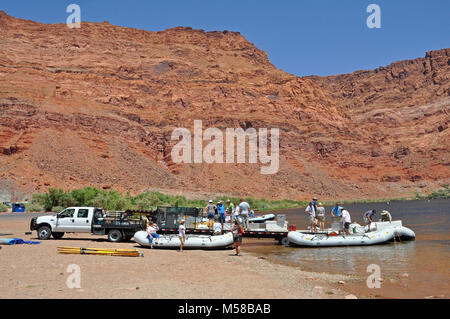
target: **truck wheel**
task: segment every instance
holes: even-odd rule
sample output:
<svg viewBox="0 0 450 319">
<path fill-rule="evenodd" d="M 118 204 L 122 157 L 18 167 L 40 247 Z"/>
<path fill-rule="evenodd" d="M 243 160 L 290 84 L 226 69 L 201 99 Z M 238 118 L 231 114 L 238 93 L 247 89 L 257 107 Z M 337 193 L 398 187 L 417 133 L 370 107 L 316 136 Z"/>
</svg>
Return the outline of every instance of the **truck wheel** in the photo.
<svg viewBox="0 0 450 319">
<path fill-rule="evenodd" d="M 289 241 L 287 237 L 282 237 L 279 242 L 280 244 L 285 246 L 289 246 Z"/>
<path fill-rule="evenodd" d="M 108 240 L 111 242 L 119 242 L 121 241 L 123 236 L 121 231 L 116 229 L 115 229 L 108 231 Z"/>
<path fill-rule="evenodd" d="M 63 237 L 64 233 L 65 232 L 53 232 L 52 235 L 54 239 L 61 239 Z"/>
<path fill-rule="evenodd" d="M 46 226 L 40 226 L 37 231 L 38 238 L 42 240 L 46 240 L 49 239 L 52 234 L 50 227 Z"/>
</svg>

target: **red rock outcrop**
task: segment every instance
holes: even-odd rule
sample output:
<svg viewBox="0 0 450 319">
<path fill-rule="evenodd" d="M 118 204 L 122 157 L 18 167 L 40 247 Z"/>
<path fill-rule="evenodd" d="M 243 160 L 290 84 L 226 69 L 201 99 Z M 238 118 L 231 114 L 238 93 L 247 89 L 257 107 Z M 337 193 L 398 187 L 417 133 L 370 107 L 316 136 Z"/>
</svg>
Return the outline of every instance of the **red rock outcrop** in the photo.
<svg viewBox="0 0 450 319">
<path fill-rule="evenodd" d="M 332 77 L 296 77 L 275 68 L 264 53 L 237 32 L 207 32 L 180 27 L 158 32 L 152 32 L 98 23 L 82 22 L 81 29 L 70 29 L 64 24 L 49 25 L 14 18 L 0 11 L 0 151 L 0 177 L 14 180 L 18 187 L 32 187 L 33 191 L 43 191 L 50 187 L 72 188 L 89 185 L 137 192 L 150 188 L 175 193 L 222 193 L 271 198 L 306 198 L 313 194 L 326 198 L 390 197 L 435 188 L 449 177 L 448 140 L 449 78 L 448 49 L 428 53 L 424 59 L 398 62 L 386 68 Z M 261 164 L 178 164 L 172 162 L 170 154 L 172 148 L 171 133 L 177 126 L 192 129 L 194 120 L 203 120 L 203 128 L 276 128 L 280 129 L 280 170 L 274 175 L 260 175 Z"/>
</svg>

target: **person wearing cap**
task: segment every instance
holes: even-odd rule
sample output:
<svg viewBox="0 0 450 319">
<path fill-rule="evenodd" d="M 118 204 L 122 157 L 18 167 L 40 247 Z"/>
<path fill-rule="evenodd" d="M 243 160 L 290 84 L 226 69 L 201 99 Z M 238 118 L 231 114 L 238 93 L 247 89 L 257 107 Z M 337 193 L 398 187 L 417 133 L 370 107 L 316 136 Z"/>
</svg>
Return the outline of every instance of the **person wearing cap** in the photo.
<svg viewBox="0 0 450 319">
<path fill-rule="evenodd" d="M 221 224 L 225 223 L 225 207 L 221 200 L 219 200 L 217 204 L 217 209 L 219 217 L 219 220 Z"/>
<path fill-rule="evenodd" d="M 183 220 L 181 220 L 178 229 L 178 234 L 180 241 L 180 252 L 183 252 L 183 247 L 186 239 L 185 228 L 184 223 L 186 222 Z"/>
<path fill-rule="evenodd" d="M 389 211 L 385 210 L 384 209 L 381 213 L 381 221 L 384 222 L 388 222 L 386 221 L 392 222 L 392 217 Z"/>
<path fill-rule="evenodd" d="M 209 200 L 209 201 L 205 209 L 207 213 L 207 217 L 209 220 L 208 227 L 211 228 L 212 228 L 215 214 L 216 206 L 214 205 L 212 200 Z"/>
<path fill-rule="evenodd" d="M 325 209 L 320 201 L 318 204 L 316 218 L 318 222 L 319 226 L 319 229 L 323 231 L 325 229 L 324 224 L 325 226 Z"/>
<path fill-rule="evenodd" d="M 363 219 L 368 228 L 367 227 L 367 231 L 370 231 L 370 227 L 372 222 L 373 222 L 373 216 L 375 215 L 376 211 L 377 210 L 368 210 L 370 211 L 366 211 L 363 215 Z"/>
<path fill-rule="evenodd" d="M 311 201 L 306 208 L 305 211 L 307 214 L 309 218 L 310 227 L 311 231 L 316 232 L 316 205 Z"/>
</svg>

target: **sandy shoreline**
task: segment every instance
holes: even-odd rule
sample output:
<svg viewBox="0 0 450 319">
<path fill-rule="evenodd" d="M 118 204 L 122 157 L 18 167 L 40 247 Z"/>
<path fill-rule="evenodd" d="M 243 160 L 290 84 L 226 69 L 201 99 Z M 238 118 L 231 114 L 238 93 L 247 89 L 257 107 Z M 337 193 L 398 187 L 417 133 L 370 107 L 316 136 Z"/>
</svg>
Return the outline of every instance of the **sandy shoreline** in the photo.
<svg viewBox="0 0 450 319">
<path fill-rule="evenodd" d="M 338 285 L 339 281 L 352 281 L 350 276 L 306 272 L 293 267 L 273 263 L 246 252 L 242 257 L 234 257 L 234 250 L 207 251 L 197 250 L 189 250 L 182 253 L 172 250 L 145 249 L 133 242 L 123 243 L 110 243 L 102 236 L 93 236 L 89 234 L 68 234 L 66 239 L 42 241 L 40 245 L 21 245 L 3 246 L 0 250 L 0 295 L 5 298 L 202 298 L 343 298 L 350 293 L 345 291 L 345 285 Z M 121 257 L 86 255 L 61 255 L 56 252 L 57 246 L 65 246 L 99 248 L 137 248 L 144 253 L 144 257 Z M 36 232 L 25 236 L 29 224 L 28 220 L 1 220 L 0 232 L 13 234 L 4 237 L 17 237 L 27 240 L 36 240 Z M 81 272 L 81 288 L 67 288 L 66 281 L 70 274 L 66 268 L 71 264 L 79 265 Z"/>
</svg>

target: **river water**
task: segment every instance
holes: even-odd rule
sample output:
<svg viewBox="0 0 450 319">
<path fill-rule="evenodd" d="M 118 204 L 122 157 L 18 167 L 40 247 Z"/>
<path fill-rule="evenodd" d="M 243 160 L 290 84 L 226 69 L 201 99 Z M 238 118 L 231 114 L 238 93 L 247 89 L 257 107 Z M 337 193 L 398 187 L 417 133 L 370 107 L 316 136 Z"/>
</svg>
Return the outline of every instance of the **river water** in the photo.
<svg viewBox="0 0 450 319">
<path fill-rule="evenodd" d="M 362 213 L 370 209 L 377 209 L 376 221 L 380 217 L 379 213 L 384 209 L 390 211 L 394 220 L 402 220 L 403 225 L 413 230 L 416 235 L 416 241 L 400 242 L 383 245 L 354 247 L 310 248 L 286 247 L 274 244 L 273 240 L 265 240 L 249 239 L 244 242 L 242 250 L 260 256 L 264 256 L 272 262 L 290 265 L 308 271 L 351 275 L 359 279 L 344 284 L 344 288 L 361 295 L 380 298 L 421 298 L 433 296 L 437 298 L 450 298 L 450 292 L 450 231 L 449 215 L 450 211 L 450 199 L 436 200 L 394 201 L 387 203 L 355 204 L 344 205 L 350 213 L 353 221 L 363 225 Z M 280 214 L 285 214 L 289 224 L 296 224 L 297 229 L 306 229 L 307 221 L 303 208 L 291 210 L 276 211 Z M 367 272 L 367 267 L 373 264 L 378 265 L 381 272 L 382 283 L 380 288 L 368 288 L 366 281 L 371 272 Z M 331 207 L 325 207 L 327 215 L 326 227 L 329 227 L 330 219 L 329 214 Z"/>
</svg>

